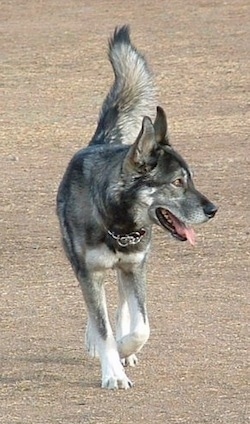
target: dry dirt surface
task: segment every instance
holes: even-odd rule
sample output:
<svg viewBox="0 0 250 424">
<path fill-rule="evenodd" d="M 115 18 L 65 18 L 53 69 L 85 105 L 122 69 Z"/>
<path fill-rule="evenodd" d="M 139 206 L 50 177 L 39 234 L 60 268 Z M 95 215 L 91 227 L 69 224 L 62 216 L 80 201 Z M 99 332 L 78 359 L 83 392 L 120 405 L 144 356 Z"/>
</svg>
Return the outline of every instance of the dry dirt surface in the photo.
<svg viewBox="0 0 250 424">
<path fill-rule="evenodd" d="M 1 84 L 3 104 L 1 119 L 0 221 L 1 229 L 0 261 L 1 295 L 1 339 L 0 422 L 4 424 L 36 424 L 51 423 L 74 424 L 156 423 L 177 424 L 244 424 L 248 422 L 247 399 L 247 294 L 249 283 L 249 112 L 247 103 L 249 99 L 249 2 L 245 0 L 130 1 L 64 0 L 2 0 L 1 5 Z M 151 328 L 150 340 L 140 354 L 138 367 L 128 370 L 128 375 L 136 383 L 131 390 L 109 391 L 100 388 L 100 367 L 97 361 L 89 358 L 84 348 L 85 309 L 79 286 L 62 251 L 55 209 L 55 198 L 58 184 L 72 155 L 88 142 L 94 131 L 99 109 L 112 79 L 112 72 L 106 57 L 107 38 L 117 24 L 130 23 L 134 42 L 146 55 L 154 72 L 159 91 L 159 103 L 167 109 L 172 143 L 193 167 L 197 186 L 221 208 L 213 222 L 197 228 L 198 242 L 195 248 L 173 240 L 160 229 L 155 229 L 153 247 L 148 269 L 148 305 Z M 116 300 L 116 287 L 111 273 L 107 278 L 110 309 L 114 312 Z"/>
</svg>

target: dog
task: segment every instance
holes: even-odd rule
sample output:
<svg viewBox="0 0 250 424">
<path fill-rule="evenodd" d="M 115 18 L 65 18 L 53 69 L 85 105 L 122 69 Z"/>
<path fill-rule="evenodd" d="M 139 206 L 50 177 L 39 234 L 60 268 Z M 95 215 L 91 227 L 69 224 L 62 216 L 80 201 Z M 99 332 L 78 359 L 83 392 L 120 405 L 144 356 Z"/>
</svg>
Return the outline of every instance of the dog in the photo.
<svg viewBox="0 0 250 424">
<path fill-rule="evenodd" d="M 166 115 L 163 109 L 157 105 L 153 77 L 145 58 L 132 44 L 128 25 L 116 28 L 109 42 L 108 56 L 114 71 L 114 82 L 103 104 L 95 133 L 88 146 L 75 154 L 68 166 L 58 189 L 57 202 L 57 210 L 64 249 L 79 282 L 85 300 L 88 316 L 86 335 L 86 344 L 89 354 L 100 359 L 102 374 L 102 387 L 110 389 L 127 389 L 133 386 L 123 367 L 137 365 L 137 354 L 149 338 L 150 331 L 147 313 L 146 298 L 146 263 L 150 249 L 151 233 L 153 224 L 158 225 L 177 240 L 195 243 L 195 235 L 192 225 L 202 223 L 214 217 L 218 208 L 195 188 L 189 166 L 179 153 L 170 145 L 168 132 Z M 108 316 L 103 279 L 105 270 L 113 268 L 117 271 L 119 300 L 116 321 L 116 334 L 113 333 Z"/>
</svg>

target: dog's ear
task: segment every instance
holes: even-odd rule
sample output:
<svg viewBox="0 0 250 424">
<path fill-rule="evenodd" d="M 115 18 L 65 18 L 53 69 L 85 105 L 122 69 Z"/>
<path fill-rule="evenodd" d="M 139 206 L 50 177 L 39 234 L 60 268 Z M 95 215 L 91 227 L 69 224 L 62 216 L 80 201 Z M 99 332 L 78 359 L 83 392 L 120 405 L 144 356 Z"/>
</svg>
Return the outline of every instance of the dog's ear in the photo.
<svg viewBox="0 0 250 424">
<path fill-rule="evenodd" d="M 167 120 L 166 115 L 163 109 L 159 106 L 157 106 L 157 114 L 154 122 L 155 136 L 156 141 L 160 144 L 169 145 L 168 132 Z"/>
<path fill-rule="evenodd" d="M 154 126 L 150 118 L 146 116 L 143 119 L 142 126 L 139 134 L 136 140 L 129 150 L 125 158 L 123 165 L 123 171 L 128 172 L 132 172 L 136 171 L 138 173 L 143 174 L 150 171 L 155 165 L 155 161 L 154 154 L 156 147 L 155 133 Z"/>
</svg>

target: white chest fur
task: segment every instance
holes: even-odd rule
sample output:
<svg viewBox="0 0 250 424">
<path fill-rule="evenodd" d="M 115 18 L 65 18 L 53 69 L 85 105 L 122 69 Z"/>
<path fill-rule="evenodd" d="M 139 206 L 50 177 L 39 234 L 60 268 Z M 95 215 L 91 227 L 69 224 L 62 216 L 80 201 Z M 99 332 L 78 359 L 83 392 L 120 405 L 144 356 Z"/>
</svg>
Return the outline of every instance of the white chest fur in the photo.
<svg viewBox="0 0 250 424">
<path fill-rule="evenodd" d="M 127 254 L 120 252 L 113 253 L 104 243 L 100 247 L 93 249 L 88 249 L 86 252 L 86 264 L 89 269 L 94 271 L 94 270 L 98 271 L 100 270 L 114 268 L 120 264 L 124 264 L 129 263 L 134 264 L 142 262 L 145 256 L 146 251 L 134 253 Z"/>
</svg>

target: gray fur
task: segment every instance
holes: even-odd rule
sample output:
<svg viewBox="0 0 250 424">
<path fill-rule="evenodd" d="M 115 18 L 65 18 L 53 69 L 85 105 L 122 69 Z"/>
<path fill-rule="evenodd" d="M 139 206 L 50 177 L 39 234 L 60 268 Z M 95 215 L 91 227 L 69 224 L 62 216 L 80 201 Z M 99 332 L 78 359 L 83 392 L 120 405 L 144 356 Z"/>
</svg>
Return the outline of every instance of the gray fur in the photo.
<svg viewBox="0 0 250 424">
<path fill-rule="evenodd" d="M 117 135 L 119 132 L 119 143 L 128 144 L 132 144 L 136 138 L 141 128 L 142 120 L 146 114 L 153 119 L 155 117 L 156 105 L 156 92 L 152 74 L 144 57 L 132 44 L 130 38 L 130 32 L 128 26 L 115 29 L 114 35 L 109 42 L 109 47 L 108 56 L 114 72 L 115 80 L 104 102 L 101 110 L 97 132 L 94 136 L 92 142 L 98 143 L 101 138 L 105 137 L 105 143 L 117 143 Z M 110 127 L 110 114 L 114 115 L 117 119 L 115 127 Z"/>
<path fill-rule="evenodd" d="M 57 212 L 60 224 L 64 249 L 82 289 L 88 315 L 88 321 L 86 335 L 86 345 L 90 355 L 99 357 L 102 370 L 102 387 L 112 389 L 120 388 L 127 389 L 133 385 L 125 373 L 123 365 L 137 365 L 137 354 L 149 338 L 149 327 L 146 302 L 146 263 L 150 247 L 152 225 L 156 223 L 177 239 L 192 241 L 192 232 L 188 226 L 206 221 L 215 215 L 216 207 L 201 193 L 194 186 L 188 166 L 182 157 L 170 146 L 167 131 L 167 123 L 164 111 L 158 106 L 155 121 L 151 119 L 155 112 L 154 88 L 151 74 L 144 58 L 131 43 L 127 26 L 116 30 L 109 43 L 109 55 L 115 74 L 115 81 L 103 105 L 96 131 L 88 147 L 78 152 L 71 160 L 60 185 L 57 198 Z M 119 299 L 116 323 L 116 336 L 114 336 L 109 320 L 103 282 L 104 271 L 110 268 L 117 270 Z"/>
</svg>

